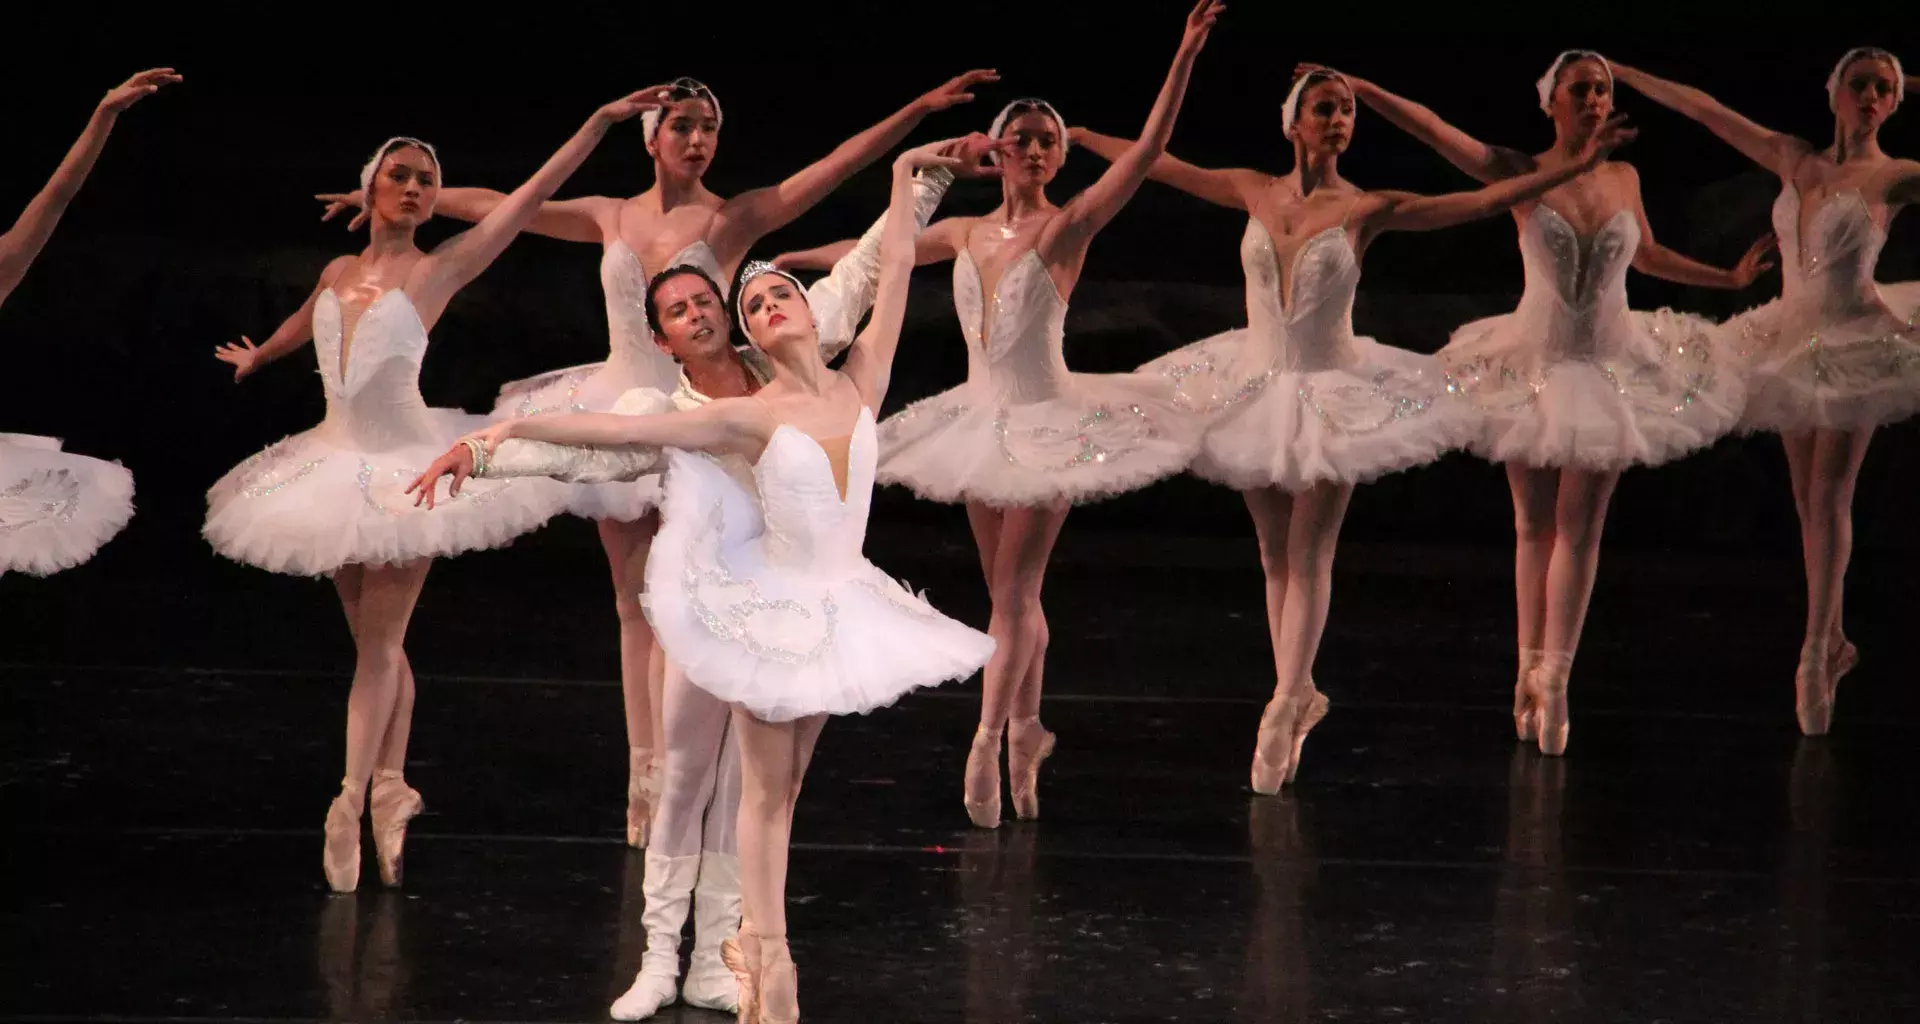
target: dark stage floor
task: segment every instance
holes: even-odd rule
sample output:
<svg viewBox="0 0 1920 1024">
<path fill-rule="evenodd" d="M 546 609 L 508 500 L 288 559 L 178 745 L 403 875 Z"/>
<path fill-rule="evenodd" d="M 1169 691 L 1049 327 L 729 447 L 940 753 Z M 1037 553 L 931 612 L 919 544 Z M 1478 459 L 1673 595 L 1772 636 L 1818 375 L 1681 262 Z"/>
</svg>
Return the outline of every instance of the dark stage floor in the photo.
<svg viewBox="0 0 1920 1024">
<path fill-rule="evenodd" d="M 808 1020 L 837 1022 L 1912 1021 L 1920 1009 L 1920 862 L 1912 842 L 1920 710 L 1914 564 L 1862 556 L 1853 573 L 1849 625 L 1865 659 L 1844 687 L 1832 738 L 1800 740 L 1790 711 L 1801 602 L 1793 561 L 1609 551 L 1573 690 L 1574 730 L 1564 761 L 1516 749 L 1511 730 L 1510 552 L 1351 546 L 1341 554 L 1332 622 L 1315 676 L 1335 703 L 1288 798 L 1254 798 L 1245 787 L 1254 726 L 1272 680 L 1251 543 L 1109 537 L 1069 527 L 1048 597 L 1054 640 L 1047 716 L 1061 743 L 1043 779 L 1043 822 L 967 830 L 959 789 L 977 682 L 829 726 L 798 814 L 791 884 L 794 947 Z M 320 873 L 320 823 L 337 781 L 348 646 L 328 587 L 203 560 L 162 578 L 126 554 L 48 580 L 0 579 L 9 870 L 0 1021 L 600 1020 L 639 964 L 641 858 L 620 845 L 625 756 L 603 568 L 580 535 L 457 560 L 434 570 L 409 648 L 422 681 L 409 775 L 431 807 L 412 832 L 407 889 L 329 898 Z M 985 606 L 957 517 L 949 534 L 877 534 L 873 557 L 974 623 Z M 721 1016 L 676 1008 L 658 1019 L 719 1022 Z"/>
</svg>

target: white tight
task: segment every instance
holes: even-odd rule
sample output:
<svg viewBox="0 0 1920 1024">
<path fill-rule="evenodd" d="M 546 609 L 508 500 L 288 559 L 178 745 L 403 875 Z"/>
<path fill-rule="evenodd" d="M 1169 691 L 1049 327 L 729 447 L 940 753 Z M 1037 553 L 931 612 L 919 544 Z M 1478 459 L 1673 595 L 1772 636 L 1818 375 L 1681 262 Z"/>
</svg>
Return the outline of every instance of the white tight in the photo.
<svg viewBox="0 0 1920 1024">
<path fill-rule="evenodd" d="M 668 662 L 663 690 L 665 767 L 649 845 L 650 849 L 668 857 L 684 857 L 706 852 L 736 854 L 741 782 L 738 734 L 730 725 L 730 706 L 689 682 L 678 667 Z"/>
</svg>

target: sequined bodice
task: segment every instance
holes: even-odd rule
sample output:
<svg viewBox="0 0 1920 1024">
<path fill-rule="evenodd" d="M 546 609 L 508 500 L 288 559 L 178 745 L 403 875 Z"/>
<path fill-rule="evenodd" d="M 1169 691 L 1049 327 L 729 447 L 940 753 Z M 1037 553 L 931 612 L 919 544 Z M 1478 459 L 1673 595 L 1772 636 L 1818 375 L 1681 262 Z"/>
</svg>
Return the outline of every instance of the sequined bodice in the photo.
<svg viewBox="0 0 1920 1024">
<path fill-rule="evenodd" d="M 963 249 L 954 264 L 954 292 L 956 311 L 967 343 L 970 386 L 987 388 L 1012 402 L 1037 402 L 1061 395 L 1069 376 L 1063 357 L 1064 321 L 1068 306 L 1035 249 L 1016 257 L 1004 271 L 993 294 L 983 299 L 983 284 L 971 254 Z"/>
<path fill-rule="evenodd" d="M 367 305 L 352 324 L 349 339 L 341 300 L 332 289 L 324 290 L 315 303 L 312 322 L 316 353 L 327 402 L 325 428 L 346 432 L 358 446 L 369 451 L 435 438 L 418 385 L 420 369 L 429 341 L 427 331 L 407 293 L 397 288 L 384 293 Z M 346 365 L 342 366 L 343 343 L 346 351 Z"/>
<path fill-rule="evenodd" d="M 1782 261 L 1783 297 L 1793 301 L 1818 301 L 1823 311 L 1841 319 L 1877 312 L 1881 307 L 1873 276 L 1886 237 L 1859 192 L 1851 190 L 1830 195 L 1805 221 L 1806 235 L 1801 237 L 1804 212 L 1798 190 L 1789 182 L 1777 197 L 1771 212 Z"/>
<path fill-rule="evenodd" d="M 608 320 L 610 345 L 609 364 L 627 375 L 626 379 L 669 392 L 677 385 L 679 365 L 654 344 L 645 313 L 646 293 L 650 278 L 634 251 L 622 240 L 617 239 L 605 247 L 600 268 Z M 705 240 L 697 240 L 673 256 L 664 269 L 682 265 L 696 266 L 725 287 L 716 255 Z"/>
<path fill-rule="evenodd" d="M 762 508 L 765 531 L 764 549 L 770 563 L 816 572 L 860 565 L 877 461 L 876 433 L 871 411 L 863 408 L 847 445 L 844 500 L 831 457 L 823 445 L 796 428 L 784 424 L 776 428 L 753 470 Z"/>
<path fill-rule="evenodd" d="M 1344 225 L 1331 226 L 1308 239 L 1293 253 L 1291 273 L 1283 280 L 1273 238 L 1258 218 L 1250 218 L 1240 249 L 1246 281 L 1249 325 L 1255 336 L 1272 344 L 1277 367 L 1288 372 L 1316 372 L 1343 366 L 1352 353 L 1352 308 L 1361 271 Z M 1283 286 L 1292 293 L 1284 297 Z"/>
<path fill-rule="evenodd" d="M 1617 355 L 1616 348 L 1625 342 L 1624 319 L 1628 309 L 1624 282 L 1639 240 L 1638 223 L 1629 211 L 1622 209 L 1606 220 L 1592 236 L 1584 239 L 1565 218 L 1544 203 L 1537 203 L 1526 219 L 1519 238 L 1526 280 L 1520 310 L 1532 313 L 1546 328 L 1545 346 L 1552 355 L 1572 357 Z"/>
</svg>

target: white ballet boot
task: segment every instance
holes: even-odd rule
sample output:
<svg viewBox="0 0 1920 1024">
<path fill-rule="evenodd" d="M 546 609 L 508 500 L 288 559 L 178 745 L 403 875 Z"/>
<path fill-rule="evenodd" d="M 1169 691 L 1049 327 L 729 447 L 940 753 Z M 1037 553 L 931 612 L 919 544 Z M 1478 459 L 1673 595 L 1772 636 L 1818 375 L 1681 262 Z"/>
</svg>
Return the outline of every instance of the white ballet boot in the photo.
<svg viewBox="0 0 1920 1024">
<path fill-rule="evenodd" d="M 702 854 L 698 880 L 694 896 L 695 943 L 682 993 L 685 1002 L 692 1006 L 732 1013 L 739 1011 L 739 981 L 722 960 L 721 945 L 738 932 L 741 920 L 741 900 L 738 858 L 732 855 L 709 851 Z"/>
<path fill-rule="evenodd" d="M 647 933 L 647 945 L 641 968 L 627 992 L 613 1002 L 609 1015 L 616 1021 L 639 1021 L 651 1016 L 676 1000 L 679 969 L 679 945 L 700 863 L 700 856 L 668 857 L 649 850 L 646 854 L 646 867 L 642 886 L 646 902 L 641 921 Z"/>
</svg>

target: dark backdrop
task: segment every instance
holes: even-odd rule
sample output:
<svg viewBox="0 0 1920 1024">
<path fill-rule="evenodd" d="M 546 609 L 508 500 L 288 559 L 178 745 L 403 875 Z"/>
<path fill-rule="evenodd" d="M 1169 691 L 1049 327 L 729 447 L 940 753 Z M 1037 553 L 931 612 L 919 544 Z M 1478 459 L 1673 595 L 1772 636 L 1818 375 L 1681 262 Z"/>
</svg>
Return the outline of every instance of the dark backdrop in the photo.
<svg viewBox="0 0 1920 1024">
<path fill-rule="evenodd" d="M 312 192 L 348 187 L 371 148 L 390 133 L 417 134 L 439 145 L 450 183 L 513 187 L 598 104 L 639 86 L 690 73 L 718 90 L 728 121 L 709 185 L 724 195 L 776 180 L 955 72 L 993 65 L 1006 77 L 973 105 L 928 120 L 916 140 L 980 129 L 1008 98 L 1044 94 L 1073 122 L 1118 134 L 1137 131 L 1180 34 L 1180 2 L 1089 4 L 626 5 L 617 9 L 356 6 L 172 13 L 144 24 L 44 11 L 15 22 L 15 50 L 29 62 L 9 69 L 8 158 L 0 168 L 0 207 L 9 217 L 44 180 L 104 89 L 138 68 L 171 62 L 189 79 L 126 115 L 93 177 L 27 279 L 0 313 L 12 399 L 0 429 L 62 435 L 73 450 L 124 460 L 138 475 L 140 513 L 113 562 L 154 566 L 208 555 L 196 535 L 205 487 L 245 454 L 318 421 L 322 406 L 308 350 L 236 388 L 211 349 L 243 333 L 260 340 L 300 301 L 327 260 L 357 244 L 338 224 L 319 224 Z M 1421 99 L 1488 141 L 1541 148 L 1551 137 L 1531 84 L 1562 45 L 1587 45 L 1704 87 L 1765 124 L 1819 139 L 1832 131 L 1821 84 L 1837 55 L 1863 40 L 1920 54 L 1865 6 L 1809 29 L 1777 22 L 1771 34 L 1733 35 L 1695 12 L 1595 8 L 1500 19 L 1459 6 L 1455 23 L 1397 21 L 1388 8 L 1240 4 L 1229 11 L 1201 60 L 1171 149 L 1204 164 L 1286 169 L 1277 116 L 1296 59 L 1329 62 Z M 1244 323 L 1236 249 L 1244 218 L 1150 184 L 1095 243 L 1069 321 L 1068 361 L 1079 370 L 1124 370 L 1178 343 Z M 606 338 L 592 247 L 525 238 L 457 299 L 438 328 L 422 386 L 431 403 L 485 409 L 502 380 L 602 357 Z M 1777 442 L 1732 440 L 1674 466 L 1628 474 L 1614 505 L 1609 544 L 1791 552 L 1796 536 Z M 1510 309 L 1521 282 L 1512 224 L 1505 218 L 1438 234 L 1389 236 L 1369 251 L 1358 327 L 1393 344 L 1431 352 L 1460 321 Z M 1643 133 L 1622 156 L 1640 167 L 1655 232 L 1682 251 L 1725 265 L 1761 230 L 1777 184 L 1700 128 L 1628 92 L 1621 101 Z M 1498 470 L 1462 456 L 1361 489 L 1346 534 L 1349 539 L 1507 544 L 1511 514 Z M 1247 530 L 1235 495 L 1184 479 L 1075 513 L 1076 529 L 1226 534 Z M 1861 548 L 1912 550 L 1920 434 L 1911 424 L 1883 432 L 1870 457 L 1857 505 Z M 890 407 L 959 382 L 965 367 L 944 267 L 921 272 Z M 1440 192 L 1469 184 L 1442 161 L 1366 113 L 1343 171 L 1360 185 Z M 880 211 L 886 175 L 876 166 L 762 246 L 761 255 L 850 235 Z M 562 194 L 639 192 L 651 175 L 636 126 L 613 133 Z M 1741 296 L 1679 288 L 1634 275 L 1633 301 L 1723 316 L 1774 294 L 1776 275 Z M 1887 248 L 1883 280 L 1920 276 L 1920 218 L 1907 216 Z M 959 523 L 952 512 L 887 494 L 876 517 L 884 527 Z M 1920 111 L 1903 111 L 1884 134 L 1890 152 L 1920 156 Z M 1071 159 L 1054 192 L 1062 201 L 1105 166 L 1086 154 Z M 946 210 L 981 213 L 997 198 L 988 186 L 961 186 Z M 547 530 L 536 543 L 593 543 L 587 530 Z"/>
</svg>

